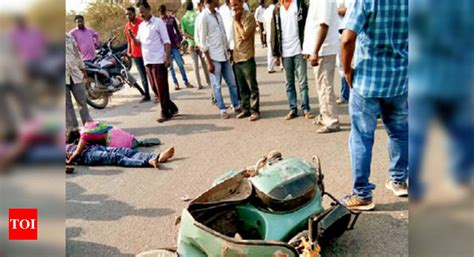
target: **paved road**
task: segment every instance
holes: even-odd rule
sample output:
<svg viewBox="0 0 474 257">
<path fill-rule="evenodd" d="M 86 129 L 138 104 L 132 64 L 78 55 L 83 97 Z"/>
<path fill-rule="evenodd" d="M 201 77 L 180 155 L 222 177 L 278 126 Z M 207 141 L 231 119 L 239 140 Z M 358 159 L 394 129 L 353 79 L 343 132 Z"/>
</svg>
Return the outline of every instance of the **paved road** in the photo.
<svg viewBox="0 0 474 257">
<path fill-rule="evenodd" d="M 343 129 L 340 133 L 323 135 L 317 134 L 311 122 L 301 117 L 287 122 L 282 118 L 288 112 L 283 73 L 267 74 L 265 63 L 265 50 L 258 49 L 257 53 L 258 75 L 261 97 L 261 120 L 252 124 L 247 120 L 221 120 L 217 109 L 210 104 L 211 89 L 185 89 L 178 91 L 172 90 L 172 98 L 180 109 L 181 117 L 159 125 L 155 120 L 158 116 L 159 107 L 152 103 L 140 104 L 138 92 L 132 89 L 127 89 L 114 96 L 110 105 L 107 109 L 92 112 L 93 117 L 129 131 L 141 138 L 158 137 L 165 143 L 153 151 L 175 146 L 177 151 L 175 160 L 166 164 L 163 170 L 110 167 L 79 167 L 76 175 L 68 175 L 66 180 L 67 204 L 67 256 L 130 256 L 146 250 L 175 245 L 179 228 L 173 224 L 187 203 L 180 199 L 186 195 L 193 197 L 207 189 L 216 177 L 233 168 L 239 168 L 255 163 L 258 157 L 274 149 L 279 150 L 286 156 L 298 156 L 309 160 L 314 153 L 320 157 L 325 178 L 325 184 L 328 191 L 339 197 L 351 192 L 351 177 L 348 144 L 350 126 L 346 104 L 338 108 Z M 330 252 L 340 256 L 408 256 L 408 201 L 394 196 L 384 188 L 384 182 L 388 177 L 387 139 L 383 126 L 379 125 L 373 150 L 372 181 L 378 186 L 373 195 L 378 210 L 361 215 L 354 231 L 345 233 Z M 318 109 L 313 72 L 309 68 L 310 102 L 315 113 Z M 224 87 L 225 100 L 229 104 L 228 91 Z M 195 76 L 188 71 L 191 80 Z"/>
</svg>

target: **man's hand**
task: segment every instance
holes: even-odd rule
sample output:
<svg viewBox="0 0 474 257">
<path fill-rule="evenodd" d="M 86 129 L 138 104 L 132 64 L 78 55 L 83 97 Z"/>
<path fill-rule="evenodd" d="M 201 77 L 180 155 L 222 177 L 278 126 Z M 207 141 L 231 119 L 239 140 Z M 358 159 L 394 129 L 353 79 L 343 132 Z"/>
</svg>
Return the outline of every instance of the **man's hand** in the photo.
<svg viewBox="0 0 474 257">
<path fill-rule="evenodd" d="M 275 57 L 275 65 L 280 66 L 281 62 L 280 63 L 280 58 L 279 57 Z"/>
<path fill-rule="evenodd" d="M 311 62 L 311 66 L 315 67 L 318 66 L 319 57 L 318 53 L 316 53 L 312 55 Z"/>
<path fill-rule="evenodd" d="M 349 72 L 345 74 L 345 77 L 346 81 L 351 89 L 353 88 L 353 83 L 352 85 L 354 73 L 354 69 L 351 68 Z"/>
<path fill-rule="evenodd" d="M 208 61 L 208 69 L 209 73 L 213 73 L 212 74 L 215 72 L 215 68 L 213 63 L 212 61 Z"/>
<path fill-rule="evenodd" d="M 170 67 L 171 62 L 170 61 L 170 57 L 166 57 L 165 62 L 165 67 L 168 68 Z"/>
<path fill-rule="evenodd" d="M 303 57 L 305 60 L 309 60 L 310 56 L 309 54 L 304 54 Z"/>
</svg>

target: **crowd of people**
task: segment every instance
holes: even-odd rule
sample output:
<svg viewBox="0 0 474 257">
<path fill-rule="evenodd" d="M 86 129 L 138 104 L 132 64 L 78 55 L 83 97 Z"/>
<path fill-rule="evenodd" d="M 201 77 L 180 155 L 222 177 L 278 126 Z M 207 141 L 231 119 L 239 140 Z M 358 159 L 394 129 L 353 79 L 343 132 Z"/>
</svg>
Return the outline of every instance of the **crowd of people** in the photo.
<svg viewBox="0 0 474 257">
<path fill-rule="evenodd" d="M 175 17 L 169 15 L 164 5 L 160 7 L 160 16 L 154 16 L 147 1 L 139 1 L 136 7 L 127 7 L 125 31 L 128 43 L 128 53 L 132 58 L 140 75 L 145 94 L 142 101 L 151 101 L 148 87 L 152 88 L 161 108 L 161 114 L 156 121 L 164 122 L 178 114 L 178 108 L 170 97 L 168 78 L 169 69 L 176 90 L 180 89 L 173 62 L 178 66 L 185 87 L 194 88 L 187 76 L 180 50 L 181 40 L 187 40 L 189 47 L 198 89 L 205 87 L 201 78 L 200 65 L 208 86 L 212 87 L 212 96 L 223 120 L 230 118 L 222 94 L 222 79 L 227 84 L 231 102 L 236 118 L 257 121 L 260 117 L 260 99 L 255 57 L 255 37 L 258 27 L 262 47 L 267 48 L 268 73 L 274 73 L 277 65 L 284 70 L 289 110 L 285 120 L 291 120 L 302 114 L 307 120 L 315 119 L 318 133 L 331 133 L 341 130 L 336 105 L 348 102 L 351 121 L 351 132 L 349 142 L 353 175 L 353 192 L 342 200 L 347 207 L 358 210 L 373 210 L 372 193 L 376 186 L 369 182 L 371 158 L 377 119 L 381 117 L 389 137 L 390 177 L 385 186 L 399 196 L 407 196 L 408 152 L 407 94 L 408 74 L 408 0 L 402 0 L 337 0 L 310 0 L 309 4 L 303 0 L 272 0 L 269 6 L 262 0 L 253 14 L 245 0 L 227 0 L 220 7 L 217 0 L 200 0 L 195 9 L 191 1 L 186 1 L 186 12 L 179 25 Z M 95 48 L 100 43 L 97 32 L 84 26 L 84 17 L 76 16 L 77 27 L 67 35 L 67 81 L 68 93 L 73 92 L 79 106 L 83 124 L 91 120 L 85 101 L 81 72 L 83 68 L 78 60 L 89 61 L 95 59 Z M 319 114 L 314 116 L 309 99 L 308 62 L 313 69 L 319 104 Z M 337 100 L 334 91 L 335 70 L 341 73 L 341 96 Z M 78 127 L 73 111 L 68 113 L 68 128 Z M 299 89 L 300 107 L 298 107 L 296 83 Z M 68 110 L 72 109 L 72 104 L 67 103 Z"/>
</svg>

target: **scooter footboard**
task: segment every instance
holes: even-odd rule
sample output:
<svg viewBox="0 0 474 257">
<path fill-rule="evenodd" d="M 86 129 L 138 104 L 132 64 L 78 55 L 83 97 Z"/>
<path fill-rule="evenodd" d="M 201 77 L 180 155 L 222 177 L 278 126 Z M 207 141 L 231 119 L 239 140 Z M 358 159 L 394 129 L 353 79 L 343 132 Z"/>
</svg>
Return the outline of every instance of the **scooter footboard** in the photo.
<svg viewBox="0 0 474 257">
<path fill-rule="evenodd" d="M 328 193 L 324 192 L 322 196 L 326 195 L 332 199 L 331 207 L 327 209 L 320 214 L 310 219 L 310 227 L 312 231 L 313 238 L 317 238 L 318 241 L 321 245 L 333 239 L 340 237 L 345 231 L 353 229 L 356 222 L 360 213 L 352 211 L 347 208 L 343 205 L 334 197 Z"/>
</svg>

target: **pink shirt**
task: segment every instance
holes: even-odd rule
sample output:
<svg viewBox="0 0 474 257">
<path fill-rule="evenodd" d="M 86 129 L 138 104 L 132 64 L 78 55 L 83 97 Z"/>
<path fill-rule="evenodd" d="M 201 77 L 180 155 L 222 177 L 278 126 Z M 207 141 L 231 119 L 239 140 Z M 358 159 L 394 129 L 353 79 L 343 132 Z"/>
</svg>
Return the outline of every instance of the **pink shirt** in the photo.
<svg viewBox="0 0 474 257">
<path fill-rule="evenodd" d="M 32 28 L 18 28 L 18 27 L 12 30 L 10 35 L 11 41 L 14 47 L 15 47 L 20 58 L 25 61 L 32 61 L 40 59 L 43 55 L 45 50 L 45 43 L 44 38 L 41 32 Z"/>
<path fill-rule="evenodd" d="M 76 28 L 70 31 L 69 33 L 75 40 L 78 46 L 83 61 L 92 61 L 96 56 L 95 48 L 99 46 L 100 42 L 98 33 L 95 30 L 86 28 L 83 30 Z"/>
</svg>

